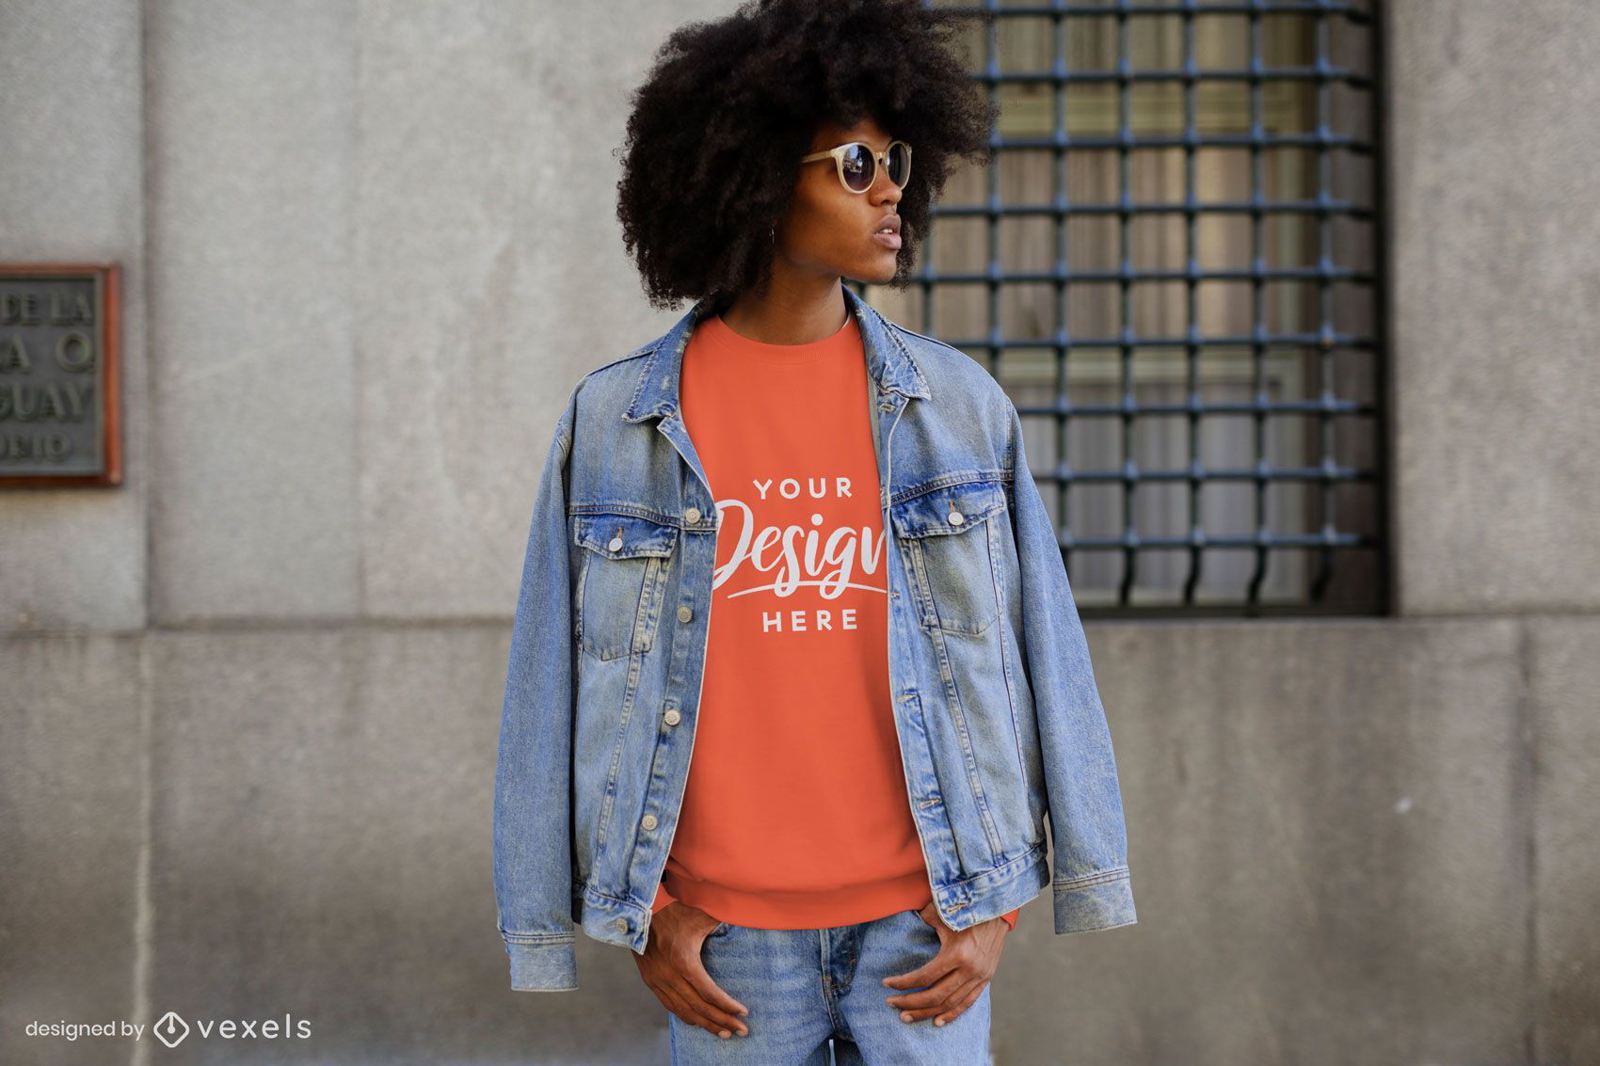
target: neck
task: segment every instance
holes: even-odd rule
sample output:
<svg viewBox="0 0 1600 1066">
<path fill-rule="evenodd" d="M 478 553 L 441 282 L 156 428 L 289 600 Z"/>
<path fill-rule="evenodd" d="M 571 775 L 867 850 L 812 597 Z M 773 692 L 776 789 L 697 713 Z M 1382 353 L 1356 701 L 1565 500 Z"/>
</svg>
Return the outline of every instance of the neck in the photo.
<svg viewBox="0 0 1600 1066">
<path fill-rule="evenodd" d="M 724 322 L 737 333 L 752 340 L 772 344 L 804 344 L 826 339 L 839 331 L 847 321 L 848 313 L 840 278 L 836 276 L 805 283 L 794 281 L 779 283 L 778 279 L 762 294 L 745 293 L 739 295 L 721 315 Z"/>
</svg>

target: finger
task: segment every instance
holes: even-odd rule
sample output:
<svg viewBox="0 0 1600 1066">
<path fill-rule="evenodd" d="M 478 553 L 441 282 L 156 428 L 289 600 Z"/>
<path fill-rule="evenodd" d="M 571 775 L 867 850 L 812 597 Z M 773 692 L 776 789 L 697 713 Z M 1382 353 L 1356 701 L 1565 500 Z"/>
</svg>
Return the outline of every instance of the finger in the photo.
<svg viewBox="0 0 1600 1066">
<path fill-rule="evenodd" d="M 978 979 L 973 982 L 964 993 L 958 995 L 958 1003 L 956 1007 L 948 1012 L 936 1015 L 934 1020 L 936 1026 L 942 1026 L 952 1021 L 963 1013 L 978 1000 L 989 983 L 987 979 Z"/>
<path fill-rule="evenodd" d="M 664 986 L 658 992 L 658 996 L 666 1005 L 669 1011 L 683 1023 L 692 1027 L 706 1028 L 709 1020 L 697 1014 L 689 1002 L 677 990 Z"/>
<path fill-rule="evenodd" d="M 722 1039 L 732 1039 L 741 1027 L 721 1021 L 706 1012 L 703 1000 L 686 984 L 680 983 L 673 987 L 674 1014 L 687 1024 L 696 1027 L 701 1028 Z"/>
<path fill-rule="evenodd" d="M 682 975 L 709 1008 L 726 1015 L 729 1021 L 738 1022 L 734 1015 L 748 1016 L 749 1012 L 747 1007 L 720 987 L 709 974 L 700 958 L 696 955 L 686 963 Z"/>
<path fill-rule="evenodd" d="M 707 998 L 703 989 L 690 970 L 679 971 L 677 989 L 680 996 L 688 1002 L 695 1013 L 708 1020 L 707 1029 L 719 1035 L 723 1030 L 748 1036 L 748 1027 L 741 1019 Z M 714 990 L 720 993 L 707 974 L 704 979 Z M 723 997 L 733 1003 L 737 1003 L 723 993 Z"/>
<path fill-rule="evenodd" d="M 910 1020 L 931 1016 L 940 1010 L 954 1005 L 954 996 L 970 982 L 972 974 L 956 968 L 927 988 L 914 992 L 886 997 L 886 1002 L 904 1014 L 908 1012 L 914 1016 Z"/>
<path fill-rule="evenodd" d="M 922 965 L 909 972 L 884 978 L 882 984 L 890 988 L 913 988 L 932 984 L 956 968 L 957 964 L 941 945 L 939 952 Z"/>
<path fill-rule="evenodd" d="M 941 1002 L 935 1003 L 926 1007 L 900 1011 L 903 1019 L 913 1022 L 935 1017 L 952 1012 L 958 1013 L 964 1009 L 963 999 L 974 983 L 981 983 L 984 979 L 978 979 L 955 985 Z"/>
</svg>

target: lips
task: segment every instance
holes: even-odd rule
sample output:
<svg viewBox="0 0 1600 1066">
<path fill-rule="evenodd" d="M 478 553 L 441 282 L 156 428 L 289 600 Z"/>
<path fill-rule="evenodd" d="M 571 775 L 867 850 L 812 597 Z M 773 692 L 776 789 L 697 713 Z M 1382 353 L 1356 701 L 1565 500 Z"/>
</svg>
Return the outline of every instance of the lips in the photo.
<svg viewBox="0 0 1600 1066">
<path fill-rule="evenodd" d="M 894 214 L 887 214 L 879 220 L 878 225 L 872 236 L 873 240 L 888 249 L 897 250 L 902 247 L 902 239 L 900 234 L 901 222 L 899 216 Z"/>
</svg>

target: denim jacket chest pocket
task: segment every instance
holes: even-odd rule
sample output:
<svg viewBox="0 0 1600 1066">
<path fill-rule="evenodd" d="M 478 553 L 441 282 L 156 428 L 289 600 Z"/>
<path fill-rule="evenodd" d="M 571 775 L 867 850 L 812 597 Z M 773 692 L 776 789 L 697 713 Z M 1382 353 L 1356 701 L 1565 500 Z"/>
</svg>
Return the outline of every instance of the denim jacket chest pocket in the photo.
<svg viewBox="0 0 1600 1066">
<path fill-rule="evenodd" d="M 1005 523 L 1006 496 L 1002 482 L 984 480 L 944 486 L 891 505 L 891 520 L 909 563 L 921 622 L 925 629 L 965 635 L 982 635 L 1000 616 L 995 557 L 998 553 L 995 537 L 1010 533 Z"/>
<path fill-rule="evenodd" d="M 632 514 L 588 511 L 574 516 L 574 541 L 582 550 L 574 597 L 574 633 L 585 653 L 603 661 L 649 652 L 659 625 L 662 595 L 680 531 L 676 526 Z"/>
</svg>

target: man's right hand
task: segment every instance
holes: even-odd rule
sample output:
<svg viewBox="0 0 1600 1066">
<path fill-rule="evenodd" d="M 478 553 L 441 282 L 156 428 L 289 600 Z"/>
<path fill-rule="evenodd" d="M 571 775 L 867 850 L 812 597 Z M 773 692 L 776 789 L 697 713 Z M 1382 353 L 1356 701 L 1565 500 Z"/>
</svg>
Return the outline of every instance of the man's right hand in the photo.
<svg viewBox="0 0 1600 1066">
<path fill-rule="evenodd" d="M 675 900 L 652 916 L 644 954 L 631 953 L 645 983 L 669 1011 L 685 1023 L 703 1028 L 725 1039 L 736 1033 L 741 1036 L 748 1035 L 748 1028 L 740 1019 L 750 1013 L 746 1007 L 725 992 L 712 980 L 701 959 L 701 947 L 708 934 L 721 923 L 700 908 Z"/>
</svg>

